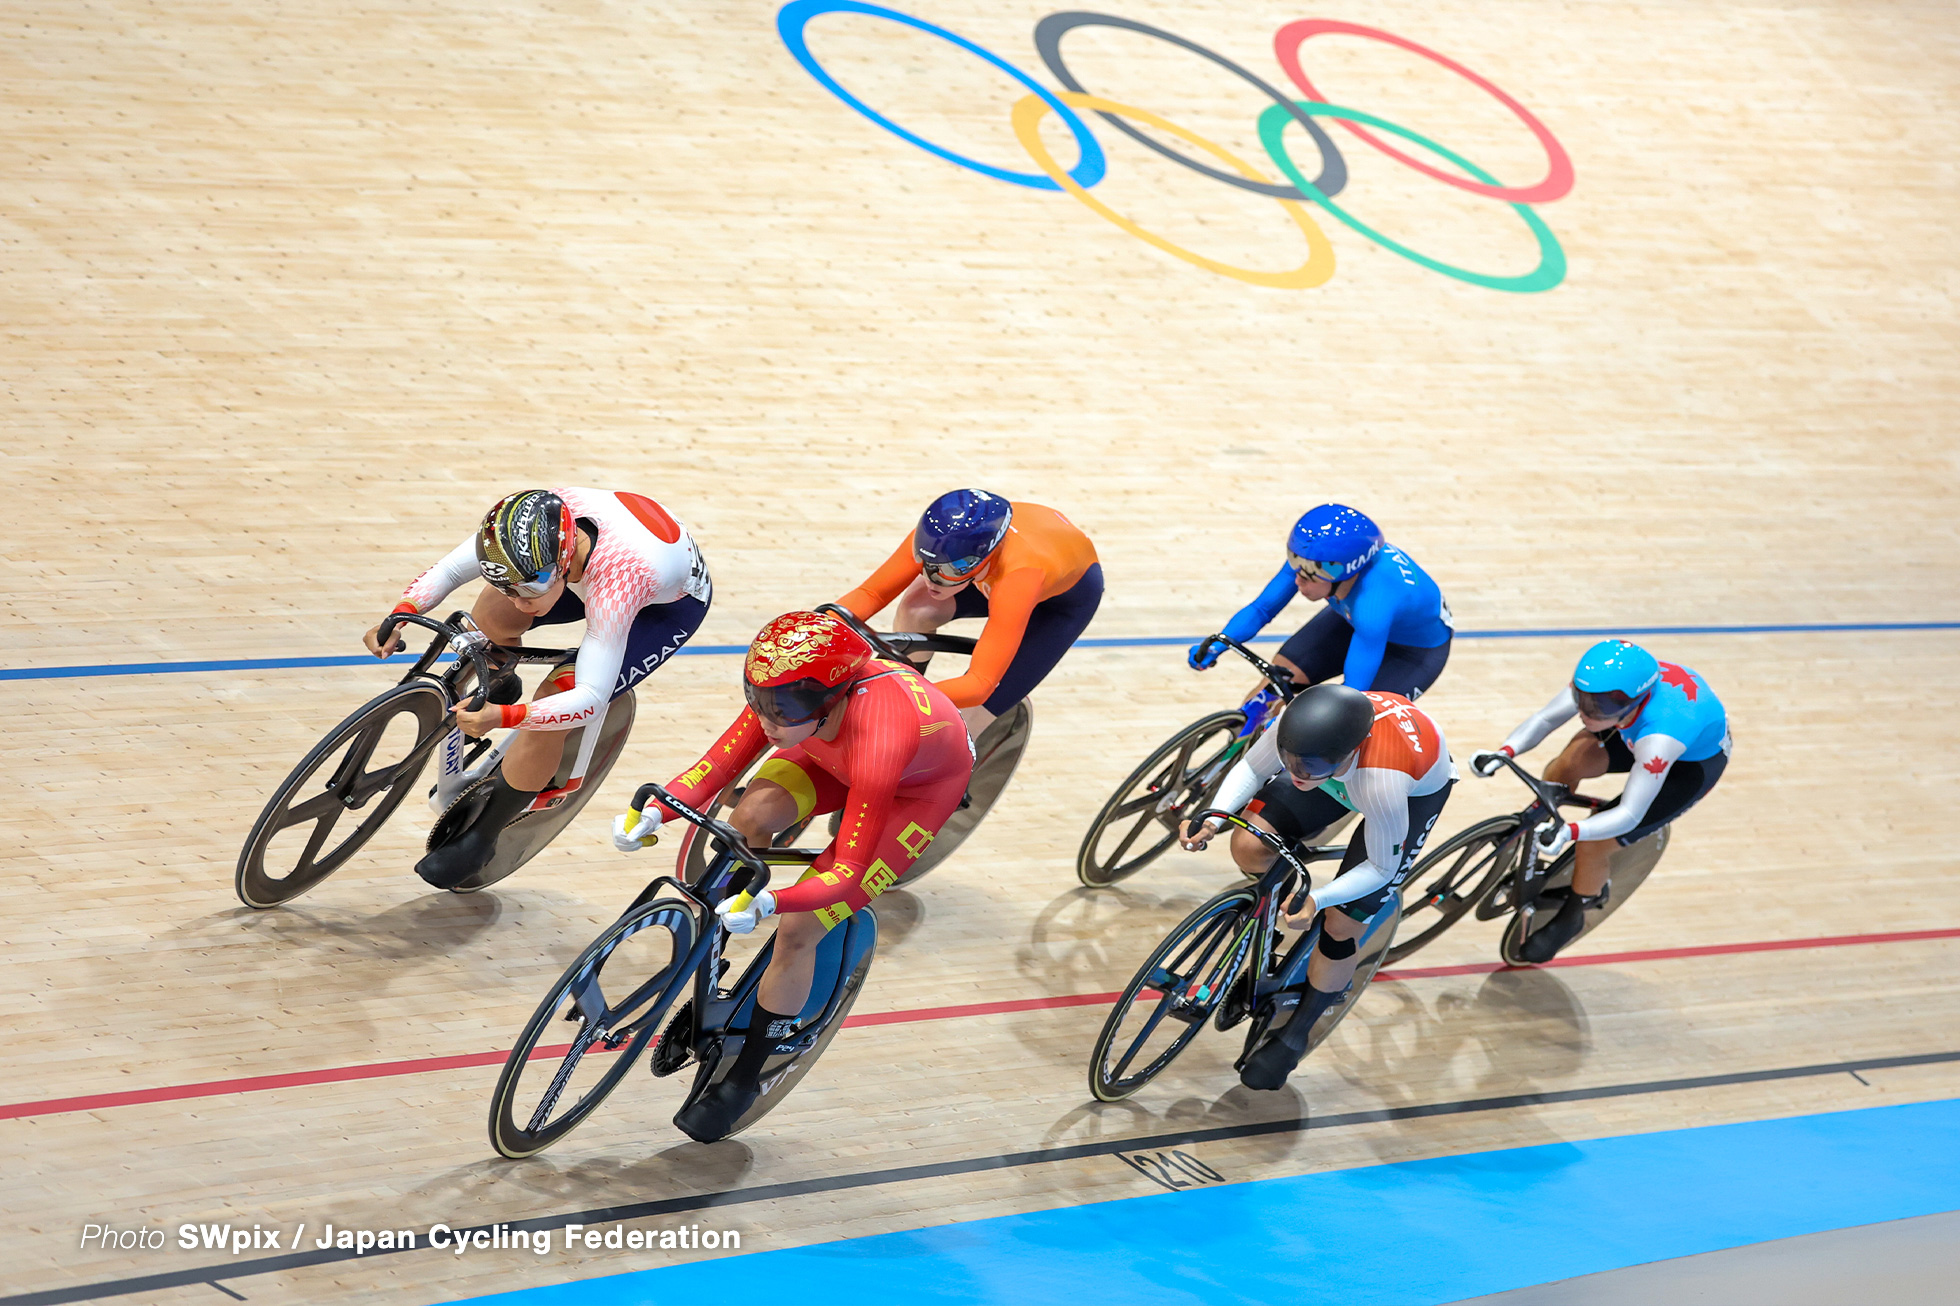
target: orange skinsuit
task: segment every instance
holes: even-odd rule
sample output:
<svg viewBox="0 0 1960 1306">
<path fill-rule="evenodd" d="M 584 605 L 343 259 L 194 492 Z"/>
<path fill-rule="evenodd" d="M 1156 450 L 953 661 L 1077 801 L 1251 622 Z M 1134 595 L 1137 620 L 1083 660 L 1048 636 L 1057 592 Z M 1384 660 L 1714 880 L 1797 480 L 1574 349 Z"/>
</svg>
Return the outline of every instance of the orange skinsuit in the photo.
<svg viewBox="0 0 1960 1306">
<path fill-rule="evenodd" d="M 989 615 L 965 674 L 936 684 L 958 708 L 983 705 L 1003 678 L 1018 651 L 1032 610 L 1036 604 L 1068 592 L 1099 559 L 1091 541 L 1060 512 L 1038 504 L 1012 502 L 1012 524 L 1005 539 L 971 582 L 988 599 Z M 837 602 L 866 621 L 900 596 L 923 572 L 913 553 L 913 537 L 909 532 L 890 556 L 868 579 Z"/>
</svg>

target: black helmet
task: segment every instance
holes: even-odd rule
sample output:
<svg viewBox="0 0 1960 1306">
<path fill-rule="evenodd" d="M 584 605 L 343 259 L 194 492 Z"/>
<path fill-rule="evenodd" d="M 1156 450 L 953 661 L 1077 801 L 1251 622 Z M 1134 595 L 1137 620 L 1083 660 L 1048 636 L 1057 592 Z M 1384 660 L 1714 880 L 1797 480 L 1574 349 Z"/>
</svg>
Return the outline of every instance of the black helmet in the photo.
<svg viewBox="0 0 1960 1306">
<path fill-rule="evenodd" d="M 1283 765 L 1292 776 L 1317 783 L 1331 777 L 1371 733 L 1375 718 L 1375 704 L 1362 692 L 1344 685 L 1320 684 L 1305 689 L 1290 702 L 1278 721 L 1276 741 Z"/>
</svg>

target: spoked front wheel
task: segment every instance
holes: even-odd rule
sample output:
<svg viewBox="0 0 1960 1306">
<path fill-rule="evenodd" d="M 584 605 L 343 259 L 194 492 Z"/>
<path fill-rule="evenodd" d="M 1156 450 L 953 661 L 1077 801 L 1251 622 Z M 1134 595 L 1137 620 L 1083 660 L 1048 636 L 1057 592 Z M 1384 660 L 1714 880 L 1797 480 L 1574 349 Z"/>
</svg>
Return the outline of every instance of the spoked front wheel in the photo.
<svg viewBox="0 0 1960 1306">
<path fill-rule="evenodd" d="M 1386 954 L 1386 964 L 1395 965 L 1437 937 L 1480 902 L 1499 880 L 1510 873 L 1520 849 L 1519 833 L 1523 828 L 1514 816 L 1492 817 L 1457 834 L 1424 856 L 1413 869 L 1403 889 L 1403 935 Z"/>
<path fill-rule="evenodd" d="M 1089 887 L 1106 887 L 1132 875 L 1165 851 L 1176 838 L 1179 823 L 1205 807 L 1240 748 L 1239 733 L 1247 722 L 1243 710 L 1214 713 L 1186 727 L 1153 752 L 1122 783 L 1094 819 L 1078 852 L 1077 871 L 1080 882 Z"/>
<path fill-rule="evenodd" d="M 441 727 L 448 709 L 441 690 L 428 680 L 415 680 L 392 688 L 343 721 L 304 757 L 276 790 L 248 835 L 235 871 L 235 889 L 242 902 L 256 909 L 270 908 L 307 892 L 334 873 L 368 842 L 410 792 L 430 753 L 427 744 Z M 349 830 L 340 826 L 343 818 L 367 808 Z"/>
<path fill-rule="evenodd" d="M 558 1142 L 596 1109 L 623 1079 L 694 977 L 688 963 L 698 933 L 694 908 L 677 898 L 659 898 L 632 908 L 588 946 L 557 981 L 523 1029 L 498 1079 L 489 1116 L 490 1139 L 498 1154 L 514 1160 L 532 1156 Z M 547 1045 L 547 1040 L 567 1034 L 571 1042 Z"/>
<path fill-rule="evenodd" d="M 1192 913 L 1159 944 L 1125 988 L 1105 1022 L 1093 1052 L 1088 1079 L 1096 1099 L 1112 1103 L 1132 1095 L 1170 1064 L 1187 1046 L 1220 1005 L 1240 971 L 1247 965 L 1253 943 L 1258 898 L 1249 887 L 1219 894 Z"/>
</svg>

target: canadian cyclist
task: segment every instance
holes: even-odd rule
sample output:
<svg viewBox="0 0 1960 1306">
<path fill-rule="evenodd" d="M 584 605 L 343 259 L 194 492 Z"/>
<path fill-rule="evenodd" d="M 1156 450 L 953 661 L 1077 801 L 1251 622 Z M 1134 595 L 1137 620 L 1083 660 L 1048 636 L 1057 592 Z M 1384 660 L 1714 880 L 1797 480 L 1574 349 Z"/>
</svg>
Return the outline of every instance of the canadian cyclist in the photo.
<svg viewBox="0 0 1960 1306">
<path fill-rule="evenodd" d="M 1386 543 L 1378 526 L 1362 513 L 1340 504 L 1323 504 L 1306 512 L 1290 531 L 1285 562 L 1256 598 L 1228 620 L 1223 633 L 1243 643 L 1260 633 L 1298 594 L 1327 605 L 1289 638 L 1273 660 L 1300 685 L 1317 684 L 1341 675 L 1343 683 L 1358 690 L 1383 690 L 1415 700 L 1435 682 L 1448 660 L 1453 636 L 1452 615 L 1436 583 L 1402 550 Z M 1208 670 L 1224 648 L 1199 642 L 1188 653 L 1191 667 Z"/>
<path fill-rule="evenodd" d="M 932 632 L 951 620 L 980 617 L 987 621 L 965 672 L 938 685 L 960 709 L 974 738 L 1040 683 L 1088 626 L 1104 594 L 1102 572 L 1093 543 L 1060 512 L 1037 504 L 1011 501 L 983 491 L 967 489 L 945 493 L 926 508 L 913 532 L 868 579 L 837 602 L 865 621 L 897 599 L 894 630 Z"/>
<path fill-rule="evenodd" d="M 1620 638 L 1594 644 L 1579 660 L 1569 685 L 1512 733 L 1495 752 L 1479 752 L 1471 767 L 1480 778 L 1492 775 L 1503 766 L 1496 756 L 1520 756 L 1576 715 L 1583 727 L 1543 772 L 1544 779 L 1569 786 L 1611 772 L 1629 775 L 1620 796 L 1600 811 L 1577 822 L 1554 820 L 1540 829 L 1541 854 L 1548 860 L 1577 844 L 1571 886 L 1552 921 L 1533 934 L 1520 950 L 1525 961 L 1547 962 L 1582 930 L 1584 909 L 1603 903 L 1608 892 L 1611 851 L 1654 833 L 1694 806 L 1714 788 L 1726 767 L 1732 745 L 1724 707 L 1700 675 L 1677 664 L 1659 661 L 1644 648 Z"/>
<path fill-rule="evenodd" d="M 1287 927 L 1305 931 L 1320 914 L 1322 928 L 1299 1009 L 1279 1035 L 1255 1052 L 1240 1074 L 1247 1088 L 1277 1090 L 1299 1062 L 1315 1021 L 1345 995 L 1357 966 L 1358 941 L 1370 920 L 1406 876 L 1458 778 L 1442 731 L 1426 713 L 1398 694 L 1321 683 L 1302 691 L 1229 771 L 1213 804 L 1219 811 L 1244 812 L 1249 822 L 1292 842 L 1308 843 L 1349 809 L 1363 816 L 1335 878 L 1308 895 L 1301 909 L 1284 915 Z M 1229 851 L 1245 875 L 1257 877 L 1269 870 L 1278 855 L 1245 830 L 1234 830 Z M 1202 849 L 1221 827 L 1210 821 L 1180 829 L 1185 848 Z"/>
<path fill-rule="evenodd" d="M 480 736 L 497 727 L 519 731 L 492 778 L 487 801 L 469 823 L 417 862 L 417 874 L 436 888 L 452 888 L 488 863 L 503 828 L 538 801 L 560 765 L 569 731 L 595 720 L 613 700 L 668 660 L 697 632 L 709 609 L 713 587 L 692 535 L 657 502 L 638 494 L 569 487 L 527 490 L 507 496 L 487 511 L 477 531 L 408 586 L 394 612 L 427 612 L 471 578 L 486 581 L 471 610 L 477 628 L 497 646 L 515 646 L 532 626 L 585 621 L 586 630 L 573 661 L 553 668 L 530 703 L 519 703 L 523 688 L 513 669 L 493 676 L 489 704 L 474 712 L 458 708 L 455 721 L 467 736 Z M 378 623 L 363 639 L 370 653 L 385 659 L 400 645 L 400 631 L 383 648 Z"/>
<path fill-rule="evenodd" d="M 772 960 L 760 983 L 751 1026 L 730 1075 L 674 1118 L 683 1132 L 704 1143 L 726 1136 L 760 1094 L 759 1075 L 770 1049 L 793 1034 L 811 992 L 816 948 L 825 933 L 885 890 L 929 845 L 963 798 L 973 766 L 973 750 L 951 699 L 908 666 L 875 659 L 869 643 L 834 616 L 795 611 L 769 622 L 750 645 L 744 666 L 744 692 L 748 705 L 708 751 L 668 786 L 679 801 L 703 806 L 767 748 L 777 749 L 752 777 L 727 820 L 754 846 L 766 846 L 775 834 L 821 813 L 842 812 L 841 829 L 807 873 L 790 887 L 727 899 L 716 909 L 731 932 L 749 934 L 764 917 L 780 915 Z M 652 800 L 644 809 L 615 819 L 613 842 L 625 852 L 649 845 L 671 810 Z"/>
</svg>

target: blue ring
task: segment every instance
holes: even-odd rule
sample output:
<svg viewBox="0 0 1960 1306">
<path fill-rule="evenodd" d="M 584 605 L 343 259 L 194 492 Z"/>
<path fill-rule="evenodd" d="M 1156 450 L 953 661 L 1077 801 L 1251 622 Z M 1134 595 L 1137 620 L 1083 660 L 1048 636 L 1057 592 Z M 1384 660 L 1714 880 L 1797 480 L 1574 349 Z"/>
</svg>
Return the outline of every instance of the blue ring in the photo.
<svg viewBox="0 0 1960 1306">
<path fill-rule="evenodd" d="M 790 53 L 820 84 L 862 115 L 893 134 L 949 162 L 999 180 L 1036 189 L 1058 191 L 1062 188 L 1046 174 L 1009 171 L 973 160 L 932 143 L 883 116 L 844 89 L 810 54 L 803 34 L 809 20 L 830 12 L 853 12 L 883 18 L 914 27 L 963 48 L 1001 70 L 1042 99 L 1066 123 L 1077 141 L 1080 159 L 1067 175 L 1086 190 L 1103 180 L 1106 170 L 1105 154 L 1086 124 L 1052 92 L 995 54 L 948 30 L 906 14 L 859 0 L 790 0 L 779 13 L 776 26 Z"/>
</svg>

